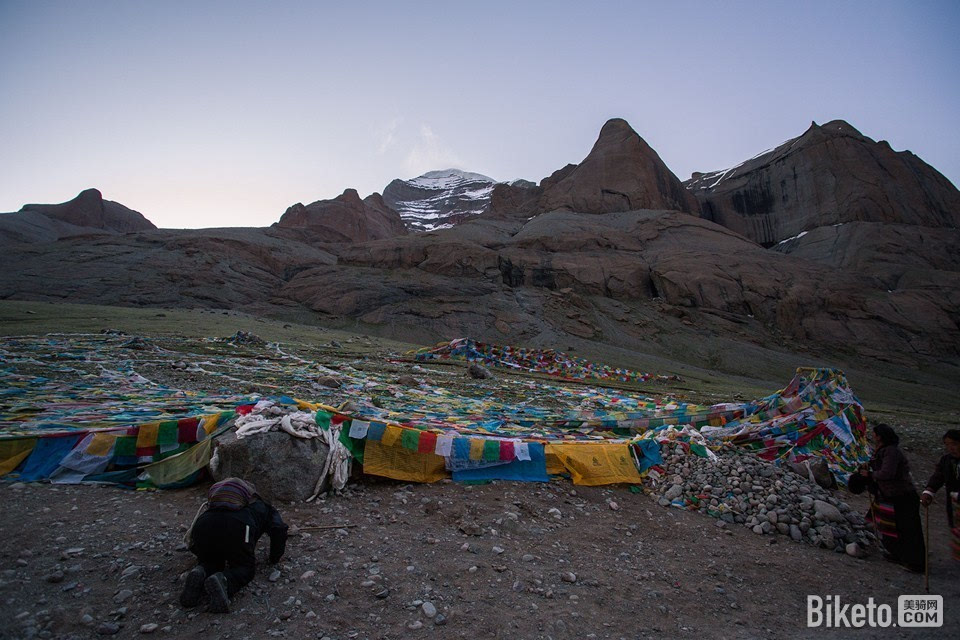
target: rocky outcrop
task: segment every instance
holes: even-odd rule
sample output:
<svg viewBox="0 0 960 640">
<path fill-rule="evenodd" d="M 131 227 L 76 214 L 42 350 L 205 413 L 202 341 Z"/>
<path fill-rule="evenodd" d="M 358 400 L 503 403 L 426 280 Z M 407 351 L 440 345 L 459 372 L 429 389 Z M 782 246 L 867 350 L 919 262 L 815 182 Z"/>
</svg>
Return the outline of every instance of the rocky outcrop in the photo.
<svg viewBox="0 0 960 640">
<path fill-rule="evenodd" d="M 382 239 L 406 234 L 407 230 L 398 214 L 387 206 L 382 197 L 375 193 L 362 200 L 355 189 L 347 189 L 338 197 L 328 200 L 317 201 L 309 205 L 298 203 L 288 208 L 274 227 L 307 232 L 312 238 L 331 243 L 351 243 Z"/>
<path fill-rule="evenodd" d="M 16 213 L 0 214 L 0 244 L 49 242 L 72 236 L 126 233 L 156 229 L 154 225 L 141 214 L 118 203 L 103 199 L 102 194 L 97 189 L 87 189 L 72 200 L 59 204 L 26 204 Z"/>
<path fill-rule="evenodd" d="M 960 192 L 941 174 L 910 152 L 895 152 L 886 141 L 875 142 L 841 119 L 820 126 L 814 123 L 804 134 L 752 159 L 724 171 L 696 174 L 685 184 L 700 202 L 703 217 L 729 228 L 768 247 L 816 228 L 854 222 L 890 223 L 952 229 L 960 228 Z"/>
<path fill-rule="evenodd" d="M 119 203 L 103 199 L 101 192 L 96 189 L 87 189 L 72 200 L 61 204 L 27 204 L 21 208 L 20 213 L 32 212 L 76 226 L 123 233 L 149 230 L 158 228 L 141 214 Z"/>
<path fill-rule="evenodd" d="M 577 165 L 568 165 L 544 180 L 534 189 L 505 185 L 496 187 L 492 199 L 493 217 L 514 217 L 558 210 L 597 214 L 646 209 L 673 210 L 695 213 L 700 209 L 697 201 L 663 162 L 658 155 L 630 126 L 624 119 L 610 119 L 602 128 L 598 139 L 585 159 Z"/>
</svg>

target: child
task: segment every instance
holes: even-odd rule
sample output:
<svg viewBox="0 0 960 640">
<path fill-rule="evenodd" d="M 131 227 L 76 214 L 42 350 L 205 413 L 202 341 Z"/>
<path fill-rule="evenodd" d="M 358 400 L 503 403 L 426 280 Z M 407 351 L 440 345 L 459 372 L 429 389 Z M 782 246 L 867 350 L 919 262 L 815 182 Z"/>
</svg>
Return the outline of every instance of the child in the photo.
<svg viewBox="0 0 960 640">
<path fill-rule="evenodd" d="M 181 604 L 186 607 L 198 606 L 204 591 L 209 597 L 209 608 L 211 612 L 221 613 L 229 611 L 229 598 L 253 579 L 255 572 L 255 549 L 257 541 L 266 532 L 270 538 L 270 563 L 277 563 L 284 554 L 288 527 L 282 520 L 278 511 L 257 495 L 253 485 L 238 478 L 228 478 L 211 486 L 208 493 L 207 510 L 196 519 L 189 534 L 189 549 L 198 557 L 198 565 L 189 572 L 180 599 Z"/>
</svg>

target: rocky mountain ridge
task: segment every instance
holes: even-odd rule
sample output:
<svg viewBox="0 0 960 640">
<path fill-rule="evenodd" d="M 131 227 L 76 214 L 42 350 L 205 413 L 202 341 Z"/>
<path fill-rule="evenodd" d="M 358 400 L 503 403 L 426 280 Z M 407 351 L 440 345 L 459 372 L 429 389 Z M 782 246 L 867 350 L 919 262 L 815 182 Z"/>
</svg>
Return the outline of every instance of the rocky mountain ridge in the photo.
<svg viewBox="0 0 960 640">
<path fill-rule="evenodd" d="M 755 367 L 765 349 L 803 349 L 910 365 L 922 362 L 956 363 L 960 357 L 960 237 L 954 223 L 956 188 L 913 155 L 896 154 L 846 126 L 826 124 L 725 174 L 699 175 L 686 188 L 624 120 L 609 121 L 583 162 L 564 167 L 535 185 L 493 187 L 490 210 L 447 229 L 408 235 L 399 215 L 376 193 L 362 200 L 352 189 L 334 199 L 294 205 L 269 229 L 152 230 L 8 245 L 0 257 L 0 298 L 159 306 L 239 308 L 256 313 L 307 317 L 330 323 L 357 322 L 386 334 L 427 342 L 467 335 L 487 341 L 551 346 L 568 339 L 586 340 L 619 349 L 669 354 L 695 361 L 722 361 L 732 353 L 750 354 Z M 796 176 L 797 191 L 778 186 L 772 198 L 743 195 L 785 173 Z M 809 189 L 846 207 L 817 213 L 818 201 L 803 200 Z M 908 197 L 917 199 L 900 219 L 885 203 Z M 746 232 L 778 229 L 761 243 Z M 841 169 L 858 158 L 870 159 L 857 171 Z M 890 186 L 868 172 L 882 169 Z M 838 165 L 825 170 L 815 159 Z"/>
</svg>

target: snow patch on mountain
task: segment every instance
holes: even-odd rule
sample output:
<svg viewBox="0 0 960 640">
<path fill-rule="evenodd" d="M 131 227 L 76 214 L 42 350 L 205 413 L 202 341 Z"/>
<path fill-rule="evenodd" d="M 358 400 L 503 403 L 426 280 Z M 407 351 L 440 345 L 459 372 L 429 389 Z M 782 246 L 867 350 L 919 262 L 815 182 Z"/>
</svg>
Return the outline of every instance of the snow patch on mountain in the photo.
<svg viewBox="0 0 960 640">
<path fill-rule="evenodd" d="M 396 179 L 383 190 L 383 197 L 386 204 L 398 212 L 408 228 L 413 231 L 430 231 L 453 226 L 483 213 L 489 209 L 492 193 L 498 181 L 485 175 L 453 169 L 426 172 L 420 176 L 406 180 Z"/>
</svg>

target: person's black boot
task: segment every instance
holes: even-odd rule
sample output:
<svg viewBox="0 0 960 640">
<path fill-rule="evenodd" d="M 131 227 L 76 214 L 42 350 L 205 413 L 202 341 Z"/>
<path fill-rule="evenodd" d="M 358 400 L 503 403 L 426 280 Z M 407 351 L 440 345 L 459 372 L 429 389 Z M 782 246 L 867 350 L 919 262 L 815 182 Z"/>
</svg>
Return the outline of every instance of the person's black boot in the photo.
<svg viewBox="0 0 960 640">
<path fill-rule="evenodd" d="M 223 573 L 218 572 L 205 579 L 203 584 L 209 599 L 209 611 L 215 613 L 225 613 L 229 612 L 229 596 L 227 588 L 227 580 Z"/>
<path fill-rule="evenodd" d="M 204 582 L 206 579 L 206 572 L 202 566 L 195 566 L 187 575 L 184 587 L 180 597 L 180 602 L 182 606 L 189 608 L 195 607 L 199 604 L 204 591 Z"/>
</svg>

